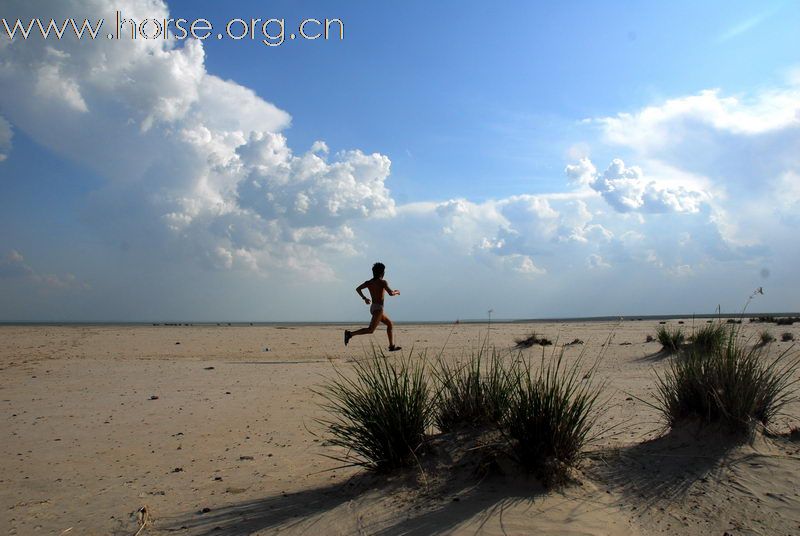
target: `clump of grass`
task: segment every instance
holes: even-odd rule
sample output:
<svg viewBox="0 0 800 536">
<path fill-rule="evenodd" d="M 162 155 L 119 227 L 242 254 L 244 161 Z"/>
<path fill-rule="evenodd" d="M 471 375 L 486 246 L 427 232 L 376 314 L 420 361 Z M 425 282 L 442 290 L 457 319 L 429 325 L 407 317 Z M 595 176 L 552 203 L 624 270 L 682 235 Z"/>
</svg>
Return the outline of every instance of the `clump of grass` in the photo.
<svg viewBox="0 0 800 536">
<path fill-rule="evenodd" d="M 519 348 L 529 348 L 535 345 L 546 346 L 552 345 L 552 341 L 543 336 L 540 336 L 534 332 L 528 336 L 523 338 L 515 339 L 516 347 Z"/>
<path fill-rule="evenodd" d="M 590 381 L 592 371 L 585 377 L 580 370 L 581 358 L 570 366 L 564 365 L 563 350 L 558 356 L 545 364 L 544 356 L 539 367 L 535 371 L 528 360 L 523 363 L 509 408 L 502 421 L 501 429 L 511 442 L 511 455 L 524 467 L 534 473 L 547 484 L 558 483 L 566 477 L 570 468 L 576 465 L 582 457 L 584 447 L 588 441 L 597 417 L 596 409 L 601 388 Z"/>
<path fill-rule="evenodd" d="M 478 428 L 494 425 L 500 421 L 507 410 L 513 389 L 517 366 L 513 364 L 505 366 L 499 353 L 493 348 L 487 364 L 483 357 L 486 349 L 482 348 L 471 355 L 468 362 L 458 365 L 452 365 L 440 359 L 434 373 L 439 383 L 440 387 L 436 401 L 435 423 L 441 431 L 448 432 L 468 426 Z"/>
<path fill-rule="evenodd" d="M 783 342 L 787 342 L 794 341 L 794 335 L 790 332 L 784 332 L 781 336 L 781 341 Z"/>
<path fill-rule="evenodd" d="M 766 345 L 776 340 L 774 336 L 767 330 L 764 330 L 759 333 L 759 340 L 761 345 Z"/>
<path fill-rule="evenodd" d="M 707 353 L 715 352 L 721 349 L 725 343 L 728 332 L 724 324 L 719 323 L 712 323 L 702 327 L 695 331 L 691 338 L 692 345 L 697 351 Z"/>
<path fill-rule="evenodd" d="M 325 399 L 323 406 L 332 417 L 318 420 L 326 429 L 331 444 L 347 449 L 346 454 L 336 459 L 380 472 L 388 471 L 413 464 L 416 454 L 425 441 L 425 433 L 432 422 L 434 409 L 431 391 L 426 378 L 424 359 L 404 358 L 389 358 L 380 351 L 373 348 L 371 356 L 355 363 L 354 377 L 350 377 L 337 370 L 337 377 L 324 386 L 319 392 Z"/>
<path fill-rule="evenodd" d="M 670 426 L 674 427 L 687 420 L 698 419 L 707 424 L 722 424 L 733 431 L 751 432 L 758 423 L 767 426 L 788 402 L 794 399 L 796 380 L 792 380 L 792 370 L 798 363 L 797 358 L 789 359 L 786 352 L 771 361 L 764 360 L 761 346 L 745 346 L 732 331 L 721 348 L 709 353 L 691 347 L 682 358 L 672 361 L 670 367 L 657 381 L 656 407 L 665 417 Z"/>
<path fill-rule="evenodd" d="M 664 351 L 671 353 L 677 352 L 685 340 L 685 336 L 681 328 L 670 329 L 669 327 L 661 325 L 657 330 L 656 336 Z"/>
<path fill-rule="evenodd" d="M 655 340 L 653 336 L 648 334 L 646 337 L 646 343 L 653 342 Z"/>
</svg>

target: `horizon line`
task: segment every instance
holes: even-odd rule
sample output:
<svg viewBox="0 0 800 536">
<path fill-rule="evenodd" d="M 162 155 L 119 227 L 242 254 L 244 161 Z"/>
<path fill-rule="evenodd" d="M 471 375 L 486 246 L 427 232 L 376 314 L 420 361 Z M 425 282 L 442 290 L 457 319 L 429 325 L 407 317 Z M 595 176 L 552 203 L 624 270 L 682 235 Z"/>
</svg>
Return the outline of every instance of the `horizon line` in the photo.
<svg viewBox="0 0 800 536">
<path fill-rule="evenodd" d="M 581 322 L 614 320 L 627 321 L 701 318 L 702 319 L 716 318 L 735 319 L 766 317 L 800 317 L 800 312 L 741 312 L 737 313 L 691 313 L 632 315 L 609 315 L 562 317 L 476 319 L 472 318 L 449 320 L 393 320 L 395 324 L 411 325 L 416 324 L 490 324 L 561 322 Z M 364 319 L 355 320 L 324 320 L 316 321 L 294 320 L 279 320 L 275 321 L 259 320 L 134 320 L 127 321 L 117 320 L 0 320 L 0 326 L 71 325 L 131 325 L 159 327 L 178 327 L 203 326 L 208 327 L 290 325 L 329 325 L 362 324 Z"/>
</svg>

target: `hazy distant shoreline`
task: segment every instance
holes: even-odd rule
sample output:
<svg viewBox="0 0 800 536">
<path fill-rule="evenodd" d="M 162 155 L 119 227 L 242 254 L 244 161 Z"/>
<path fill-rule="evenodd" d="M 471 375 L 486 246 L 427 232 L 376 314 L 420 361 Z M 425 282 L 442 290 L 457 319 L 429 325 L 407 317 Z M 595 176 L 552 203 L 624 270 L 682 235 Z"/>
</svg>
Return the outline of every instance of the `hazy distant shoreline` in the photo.
<svg viewBox="0 0 800 536">
<path fill-rule="evenodd" d="M 109 321 L 88 321 L 70 322 L 48 321 L 35 322 L 21 321 L 0 321 L 0 326 L 122 326 L 183 327 L 226 327 L 329 326 L 351 325 L 366 322 L 362 317 L 358 319 L 339 321 L 273 321 L 269 322 L 251 321 L 143 321 L 131 322 Z M 627 315 L 618 315 L 579 317 L 563 317 L 504 319 L 491 319 L 492 324 L 544 323 L 563 322 L 605 322 L 619 320 L 632 321 L 704 319 L 723 318 L 745 319 L 761 317 L 800 317 L 800 312 L 746 312 L 744 313 L 702 314 Z M 458 322 L 464 324 L 475 324 L 488 323 L 489 319 L 432 320 L 396 320 L 394 324 L 409 325 L 448 325 Z"/>
</svg>

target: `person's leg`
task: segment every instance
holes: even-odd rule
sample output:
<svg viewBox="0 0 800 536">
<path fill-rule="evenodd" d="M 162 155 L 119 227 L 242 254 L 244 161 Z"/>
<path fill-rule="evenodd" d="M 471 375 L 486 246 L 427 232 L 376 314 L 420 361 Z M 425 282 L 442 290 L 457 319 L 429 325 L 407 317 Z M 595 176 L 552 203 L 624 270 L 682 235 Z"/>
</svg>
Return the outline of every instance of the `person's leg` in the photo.
<svg viewBox="0 0 800 536">
<path fill-rule="evenodd" d="M 383 315 L 381 320 L 387 327 L 387 334 L 389 341 L 389 350 L 394 351 L 401 350 L 402 348 L 394 344 L 393 337 L 393 324 L 391 320 L 387 315 Z"/>
<path fill-rule="evenodd" d="M 345 345 L 347 345 L 350 339 L 354 336 L 368 334 L 370 334 L 374 332 L 381 320 L 382 315 L 382 311 L 379 310 L 374 313 L 371 320 L 370 324 L 367 328 L 363 328 L 352 332 L 345 330 Z"/>
<path fill-rule="evenodd" d="M 384 314 L 383 314 L 380 321 L 387 326 L 387 334 L 389 342 L 389 347 L 394 347 L 393 338 L 393 324 L 390 318 Z"/>
</svg>

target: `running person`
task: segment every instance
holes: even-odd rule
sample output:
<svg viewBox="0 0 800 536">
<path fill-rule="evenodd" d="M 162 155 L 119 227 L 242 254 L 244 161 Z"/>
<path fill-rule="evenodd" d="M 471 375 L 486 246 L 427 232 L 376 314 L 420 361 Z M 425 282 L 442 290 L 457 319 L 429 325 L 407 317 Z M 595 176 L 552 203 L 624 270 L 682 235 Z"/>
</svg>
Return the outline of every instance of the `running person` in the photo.
<svg viewBox="0 0 800 536">
<path fill-rule="evenodd" d="M 393 324 L 391 320 L 384 312 L 384 291 L 390 296 L 395 296 L 400 295 L 400 291 L 391 289 L 388 284 L 383 278 L 385 273 L 385 265 L 379 262 L 374 264 L 372 268 L 373 278 L 363 283 L 357 287 L 356 291 L 366 304 L 370 306 L 370 312 L 372 316 L 369 326 L 352 332 L 347 330 L 344 333 L 344 342 L 346 346 L 352 337 L 359 335 L 369 334 L 373 333 L 380 323 L 384 323 L 387 327 L 387 334 L 389 342 L 389 351 L 396 351 L 402 348 L 394 345 L 393 336 Z M 370 299 L 361 292 L 365 289 L 369 289 Z"/>
</svg>

